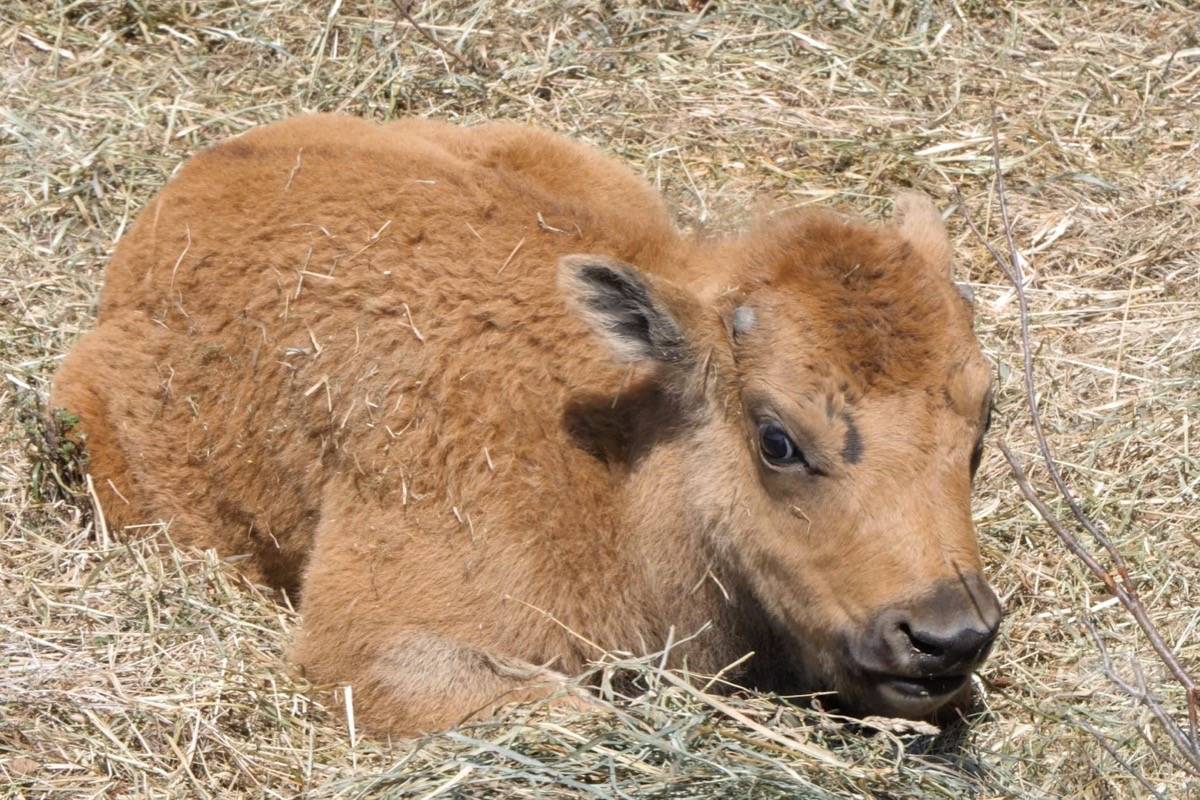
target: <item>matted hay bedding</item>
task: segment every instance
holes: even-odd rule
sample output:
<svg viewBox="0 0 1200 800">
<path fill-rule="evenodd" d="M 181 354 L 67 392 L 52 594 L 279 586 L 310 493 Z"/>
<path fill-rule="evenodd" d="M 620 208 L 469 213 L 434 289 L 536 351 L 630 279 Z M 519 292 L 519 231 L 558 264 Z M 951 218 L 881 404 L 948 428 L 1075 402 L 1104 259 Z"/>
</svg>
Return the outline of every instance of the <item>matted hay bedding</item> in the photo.
<svg viewBox="0 0 1200 800">
<path fill-rule="evenodd" d="M 1063 549 L 1026 503 L 993 447 L 979 474 L 976 509 L 985 562 L 1009 615 L 982 679 L 986 697 L 971 719 L 940 732 L 879 722 L 874 736 L 833 716 L 747 695 L 716 698 L 658 671 L 655 661 L 615 664 L 638 676 L 616 714 L 565 716 L 534 709 L 417 741 L 381 742 L 357 736 L 342 717 L 343 693 L 308 685 L 285 660 L 297 615 L 270 592 L 249 586 L 211 554 L 159 548 L 167 525 L 111 536 L 53 486 L 54 445 L 29 434 L 35 400 L 72 341 L 92 324 L 105 259 L 132 218 L 190 152 L 250 126 L 309 110 L 337 111 L 378 119 L 416 113 L 472 122 L 499 117 L 527 121 L 586 140 L 626 159 L 666 193 L 685 227 L 736 227 L 754 210 L 822 202 L 884 214 L 896 189 L 917 186 L 949 207 L 955 186 L 993 241 L 1000 242 L 992 186 L 990 119 L 995 106 L 1016 242 L 1028 259 L 1038 391 L 1049 435 L 1071 482 L 1126 556 L 1155 623 L 1193 675 L 1200 666 L 1200 539 L 1196 538 L 1200 400 L 1200 15 L 1190 2 L 821 2 L 422 2 L 412 16 L 453 58 L 402 18 L 391 2 L 11 0 L 0 9 L 0 200 L 0 794 L 7 796 L 394 797 L 1124 797 L 1153 792 L 1172 798 L 1200 791 L 1145 710 L 1112 685 L 1082 619 L 1093 618 L 1118 674 L 1143 678 L 1178 720 L 1185 702 L 1122 608 Z M 1011 286 L 957 216 L 951 216 L 959 277 L 975 287 L 979 334 L 999 373 L 994 434 L 1036 464 L 1021 385 L 1017 319 Z"/>
</svg>

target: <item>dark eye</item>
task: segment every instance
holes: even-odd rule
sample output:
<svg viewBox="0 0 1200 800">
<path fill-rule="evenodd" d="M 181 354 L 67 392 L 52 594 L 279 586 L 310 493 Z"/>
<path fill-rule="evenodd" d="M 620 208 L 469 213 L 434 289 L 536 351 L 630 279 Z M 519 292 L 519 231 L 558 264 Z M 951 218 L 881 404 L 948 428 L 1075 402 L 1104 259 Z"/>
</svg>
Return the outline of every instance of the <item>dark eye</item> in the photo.
<svg viewBox="0 0 1200 800">
<path fill-rule="evenodd" d="M 788 434 L 779 424 L 772 422 L 760 423 L 759 430 L 760 449 L 764 459 L 768 464 L 780 467 L 801 466 L 807 469 L 809 466 L 803 454 Z"/>
</svg>

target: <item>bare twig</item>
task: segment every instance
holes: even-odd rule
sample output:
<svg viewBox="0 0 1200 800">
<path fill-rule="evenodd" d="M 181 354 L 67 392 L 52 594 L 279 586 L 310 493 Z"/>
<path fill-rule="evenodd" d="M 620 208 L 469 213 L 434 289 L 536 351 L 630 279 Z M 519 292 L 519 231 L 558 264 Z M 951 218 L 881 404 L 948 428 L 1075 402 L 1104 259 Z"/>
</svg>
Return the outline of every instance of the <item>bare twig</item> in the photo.
<svg viewBox="0 0 1200 800">
<path fill-rule="evenodd" d="M 1128 609 L 1135 605 L 1140 606 L 1140 601 L 1130 595 L 1123 586 L 1115 581 L 1112 576 L 1062 523 L 1034 490 L 1020 461 L 1003 442 L 998 446 L 1006 459 L 1024 496 L 1072 554 L 1080 559 Z M 1105 660 L 1105 673 L 1119 688 L 1144 705 L 1164 728 L 1168 735 L 1196 772 L 1200 775 L 1200 754 L 1194 744 L 1183 731 L 1148 692 L 1140 692 L 1118 678 L 1112 668 L 1106 652 L 1102 649 L 1102 655 Z"/>
<path fill-rule="evenodd" d="M 1076 520 L 1110 556 L 1120 580 L 1113 576 L 1044 503 L 1033 488 L 1020 461 L 1004 443 L 1000 447 L 1023 494 L 1068 550 L 1083 562 L 1090 572 L 1097 577 L 1133 617 L 1160 659 L 1186 692 L 1190 737 L 1159 707 L 1155 716 L 1165 728 L 1176 746 L 1200 774 L 1200 738 L 1197 734 L 1200 694 L 1196 682 L 1186 671 L 1151 619 L 1130 577 L 1125 560 L 1117 548 L 1082 509 L 1062 476 L 1043 428 L 1037 398 L 1033 370 L 1028 301 L 1024 281 L 1024 261 L 1014 242 L 1000 160 L 996 119 L 993 113 L 991 137 L 996 191 L 1009 257 L 1007 261 L 987 242 L 961 202 L 959 207 L 970 229 L 981 241 L 1013 284 L 1018 304 L 1025 395 L 1031 421 L 1038 447 L 1052 481 Z M 1148 692 L 1138 694 L 1121 681 L 1115 681 L 1120 688 L 1138 699 L 1154 713 L 1157 705 Z"/>
<path fill-rule="evenodd" d="M 1095 644 L 1102 660 L 1102 670 L 1109 680 L 1136 702 L 1144 705 L 1150 713 L 1158 720 L 1184 757 L 1188 759 L 1194 768 L 1200 768 L 1200 762 L 1195 760 L 1188 746 L 1186 737 L 1182 730 L 1169 716 L 1145 685 L 1140 670 L 1137 670 L 1140 685 L 1136 687 L 1127 682 L 1116 672 L 1106 645 L 1103 639 L 1089 615 L 1083 614 L 1082 619 L 1084 625 Z M 1189 769 L 1175 759 L 1167 756 L 1172 763 L 1184 770 Z M 1153 743 L 1147 742 L 1153 750 Z M 1136 669 L 1136 660 L 1132 663 Z"/>
<path fill-rule="evenodd" d="M 425 39 L 461 66 L 471 72 L 482 77 L 487 77 L 478 68 L 440 42 L 414 19 L 410 11 L 411 5 L 411 0 L 393 0 L 393 3 L 402 17 Z"/>
<path fill-rule="evenodd" d="M 1136 596 L 1136 590 L 1129 576 L 1125 560 L 1119 551 L 1082 510 L 1062 476 L 1045 435 L 1037 405 L 1032 362 L 1032 348 L 1030 340 L 1028 303 L 1025 288 L 1023 269 L 1024 261 L 1014 242 L 999 154 L 999 146 L 995 115 L 993 116 L 992 127 L 993 160 L 998 202 L 1010 260 L 1009 278 L 1013 282 L 1018 302 L 1023 359 L 1023 369 L 1027 403 L 1038 446 L 1052 480 L 1076 519 L 1110 555 L 1129 591 Z"/>
<path fill-rule="evenodd" d="M 1084 720 L 1075 718 L 1074 723 L 1093 736 L 1100 745 L 1127 773 L 1131 775 L 1153 796 L 1165 800 L 1166 796 L 1145 779 L 1139 770 L 1122 757 L 1108 741 L 1106 737 Z"/>
</svg>

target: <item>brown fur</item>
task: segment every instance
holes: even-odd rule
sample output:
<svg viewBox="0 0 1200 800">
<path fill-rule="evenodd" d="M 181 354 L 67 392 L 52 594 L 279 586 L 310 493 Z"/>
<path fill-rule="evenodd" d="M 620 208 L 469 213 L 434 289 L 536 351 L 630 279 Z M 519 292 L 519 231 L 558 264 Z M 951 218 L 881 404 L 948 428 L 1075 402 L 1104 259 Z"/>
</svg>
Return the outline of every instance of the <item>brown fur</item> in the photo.
<svg viewBox="0 0 1200 800">
<path fill-rule="evenodd" d="M 250 571 L 301 596 L 304 624 L 294 654 L 317 680 L 353 683 L 358 714 L 376 729 L 405 733 L 440 728 L 504 702 L 542 696 L 602 648 L 650 651 L 712 619 L 712 629 L 674 654 L 698 670 L 715 670 L 752 648 L 761 674 L 789 673 L 805 686 L 865 697 L 842 647 L 876 610 L 926 593 L 934 582 L 981 569 L 970 514 L 968 460 L 980 430 L 989 375 L 971 331 L 970 311 L 949 281 L 946 233 L 927 199 L 905 197 L 901 225 L 875 225 L 820 210 L 781 215 L 740 237 L 705 242 L 680 236 L 657 196 L 622 165 L 561 137 L 501 122 L 466 129 L 428 120 L 377 124 L 318 115 L 256 129 L 193 157 L 140 216 L 109 265 L 97 327 L 76 345 L 56 378 L 53 402 L 80 414 L 100 498 L 113 526 L 168 520 L 174 541 L 248 556 Z M 671 357 L 639 357 L 588 308 L 584 264 L 634 264 L 655 304 L 683 335 Z M 825 476 L 777 474 L 759 459 L 753 415 L 762 407 L 786 417 Z M 735 334 L 729 320 L 738 305 L 754 309 L 754 325 Z"/>
</svg>

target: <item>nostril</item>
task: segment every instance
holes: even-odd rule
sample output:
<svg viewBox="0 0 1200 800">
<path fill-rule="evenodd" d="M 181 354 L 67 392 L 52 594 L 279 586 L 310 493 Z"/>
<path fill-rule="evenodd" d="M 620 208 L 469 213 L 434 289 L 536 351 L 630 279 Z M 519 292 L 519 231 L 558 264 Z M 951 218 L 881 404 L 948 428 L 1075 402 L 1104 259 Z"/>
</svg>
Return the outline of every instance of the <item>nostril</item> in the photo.
<svg viewBox="0 0 1200 800">
<path fill-rule="evenodd" d="M 933 638 L 914 631 L 908 622 L 901 622 L 899 627 L 913 650 L 924 655 L 938 657 L 944 655 L 945 649 L 942 643 Z"/>
<path fill-rule="evenodd" d="M 915 656 L 938 662 L 936 668 L 954 668 L 962 664 L 974 661 L 980 657 L 990 645 L 994 635 L 994 630 L 980 630 L 971 626 L 949 631 L 925 631 L 911 627 L 907 622 L 900 625 Z"/>
<path fill-rule="evenodd" d="M 896 630 L 901 634 L 893 639 L 893 648 L 907 646 L 907 653 L 902 655 L 899 650 L 894 650 L 899 657 L 921 665 L 923 669 L 942 670 L 958 669 L 982 659 L 990 647 L 996 632 L 996 628 L 983 630 L 973 625 L 947 628 L 918 627 L 910 618 L 896 623 Z"/>
</svg>

